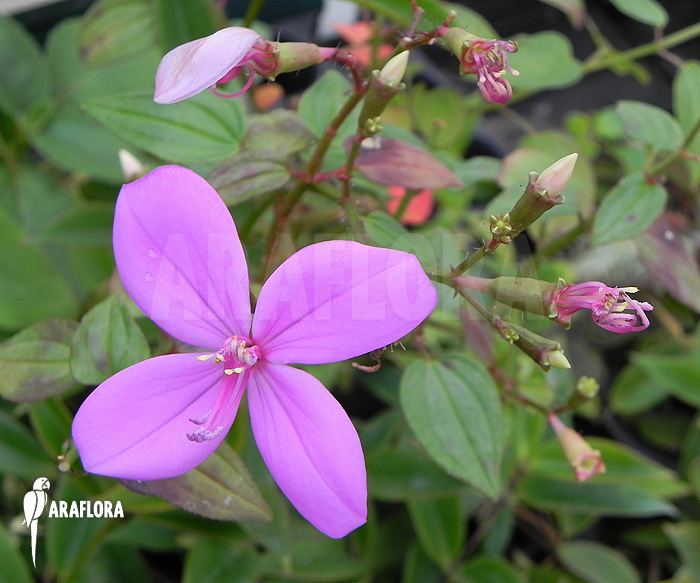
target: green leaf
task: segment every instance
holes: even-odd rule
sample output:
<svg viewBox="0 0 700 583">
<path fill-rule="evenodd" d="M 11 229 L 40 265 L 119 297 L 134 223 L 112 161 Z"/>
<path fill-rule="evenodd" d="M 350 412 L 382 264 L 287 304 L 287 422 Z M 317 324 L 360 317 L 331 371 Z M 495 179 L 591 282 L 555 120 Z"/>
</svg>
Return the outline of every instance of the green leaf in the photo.
<svg viewBox="0 0 700 583">
<path fill-rule="evenodd" d="M 655 382 L 672 393 L 678 398 L 696 407 L 700 407 L 700 360 L 697 352 L 687 355 L 658 355 L 647 353 L 634 356 L 633 362 L 638 366 Z"/>
<path fill-rule="evenodd" d="M 81 566 L 69 583 L 112 583 L 116 581 L 129 581 L 129 583 L 152 583 L 152 579 L 148 564 L 138 549 L 123 545 L 105 545 L 99 549 L 95 555 L 89 557 L 85 564 Z"/>
<path fill-rule="evenodd" d="M 492 556 L 480 556 L 467 561 L 460 569 L 465 578 L 468 583 L 522 583 L 523 579 L 508 562 L 501 558 Z"/>
<path fill-rule="evenodd" d="M 509 56 L 509 63 L 520 72 L 519 76 L 506 75 L 513 86 L 515 94 L 519 92 L 529 92 L 547 89 L 567 87 L 576 83 L 582 76 L 582 70 L 580 62 L 574 58 L 571 42 L 564 35 L 554 32 L 541 32 L 533 34 L 520 35 L 515 39 L 518 43 L 518 51 Z"/>
<path fill-rule="evenodd" d="M 0 434 L 2 438 L 0 442 L 0 474 L 6 474 L 19 477 L 31 481 L 40 476 L 54 473 L 48 458 L 30 432 L 10 414 L 0 411 Z"/>
<path fill-rule="evenodd" d="M 48 454 L 54 458 L 64 452 L 64 446 L 71 438 L 72 415 L 64 403 L 58 399 L 52 399 L 41 402 L 31 404 L 28 409 L 32 427 L 37 437 Z"/>
<path fill-rule="evenodd" d="M 458 557 L 464 543 L 465 535 L 466 521 L 459 497 L 452 497 L 428 500 L 413 500 L 408 502 L 408 511 L 419 541 L 427 555 L 445 570 Z"/>
<path fill-rule="evenodd" d="M 642 517 L 647 516 L 672 515 L 677 512 L 672 505 L 631 485 L 612 485 L 593 482 L 575 483 L 572 478 L 565 480 L 558 480 L 535 476 L 527 476 L 520 481 L 517 488 L 518 498 L 536 508 L 549 511 L 561 511 L 585 514 L 589 513 L 599 515 L 622 517 L 633 516 Z"/>
<path fill-rule="evenodd" d="M 588 583 L 641 583 L 640 577 L 630 562 L 619 552 L 599 544 L 591 542 L 576 541 L 560 544 L 557 550 L 560 561 L 573 573 Z"/>
<path fill-rule="evenodd" d="M 239 549 L 224 541 L 212 541 L 204 539 L 198 542 L 188 554 L 185 563 L 183 578 L 183 583 L 216 583 L 234 580 L 238 583 L 256 583 L 259 579 L 258 567 L 255 553 L 247 549 Z"/>
<path fill-rule="evenodd" d="M 13 220 L 0 211 L 0 329 L 18 329 L 48 318 L 73 316 L 77 309 L 76 302 L 66 281 L 55 269 L 52 262 L 36 247 L 26 241 L 23 234 L 16 226 Z"/>
<path fill-rule="evenodd" d="M 73 339 L 72 349 L 71 368 L 75 379 L 86 385 L 96 385 L 117 372 L 146 359 L 150 356 L 150 351 L 146 338 L 136 322 L 130 314 L 122 299 L 117 296 L 110 296 L 91 309 L 82 319 Z"/>
<path fill-rule="evenodd" d="M 210 35 L 218 28 L 225 26 L 217 17 L 217 12 L 215 3 L 209 0 L 155 0 L 157 23 L 163 49 L 168 50 L 192 40 Z"/>
<path fill-rule="evenodd" d="M 219 161 L 234 155 L 237 151 L 244 132 L 244 117 L 240 102 L 220 99 L 210 93 L 206 92 L 180 103 L 165 105 L 155 103 L 150 94 L 131 94 L 115 95 L 85 102 L 83 106 L 86 111 L 120 137 L 133 145 L 167 161 L 185 163 L 212 161 Z"/>
<path fill-rule="evenodd" d="M 372 450 L 366 454 L 366 462 L 370 496 L 377 499 L 391 501 L 400 501 L 429 499 L 457 493 L 464 490 L 465 486 L 460 482 L 445 473 L 419 450 L 409 449 L 400 450 L 386 449 Z"/>
<path fill-rule="evenodd" d="M 291 178 L 285 165 L 275 161 L 261 159 L 259 153 L 254 152 L 243 152 L 220 165 L 208 175 L 208 181 L 217 191 L 227 205 L 235 205 L 260 195 L 277 190 L 285 186 Z"/>
<path fill-rule="evenodd" d="M 501 489 L 500 476 L 500 465 L 503 447 L 501 405 L 498 392 L 490 376 L 479 363 L 464 356 L 456 356 L 443 363 L 415 361 L 405 371 L 400 384 L 401 405 L 410 426 L 429 455 L 449 473 L 474 486 L 494 499 Z"/>
<path fill-rule="evenodd" d="M 694 576 L 694 580 L 698 581 L 700 577 L 700 522 L 682 522 L 677 524 L 666 524 L 663 528 L 664 532 L 668 535 L 681 558 L 682 558 L 684 567 Z"/>
<path fill-rule="evenodd" d="M 254 152 L 264 159 L 269 160 L 285 161 L 290 155 L 297 153 L 307 148 L 312 139 L 312 135 L 300 117 L 293 111 L 279 109 L 263 114 L 248 116 L 247 128 L 241 146 L 241 153 Z"/>
<path fill-rule="evenodd" d="M 129 489 L 142 494 L 160 497 L 174 505 L 189 512 L 218 520 L 236 521 L 255 520 L 270 520 L 271 512 L 245 466 L 233 449 L 224 443 L 198 467 L 183 475 L 174 478 L 145 482 L 130 480 L 123 482 Z"/>
<path fill-rule="evenodd" d="M 625 177 L 607 194 L 599 208 L 594 221 L 592 232 L 592 242 L 596 245 L 633 237 L 647 230 L 664 210 L 668 196 L 665 188 L 659 184 L 649 184 L 642 175 L 631 175 Z"/>
<path fill-rule="evenodd" d="M 81 54 L 87 63 L 94 66 L 129 58 L 155 46 L 155 23 L 154 12 L 149 2 L 142 0 L 101 0 L 91 5 L 82 21 L 80 40 Z"/>
<path fill-rule="evenodd" d="M 331 70 L 327 72 L 304 93 L 299 103 L 298 112 L 300 117 L 314 136 L 321 137 L 352 92 L 352 88 L 348 79 L 337 71 Z M 358 106 L 341 125 L 330 147 L 323 168 L 336 168 L 343 164 L 345 157 L 344 143 L 356 130 L 360 110 Z"/>
<path fill-rule="evenodd" d="M 58 575 L 58 581 L 65 582 L 73 581 L 77 572 L 101 547 L 104 537 L 102 536 L 112 521 L 121 519 L 94 518 L 90 519 L 52 519 L 46 521 L 46 546 L 48 561 L 52 568 Z M 64 479 L 55 493 L 51 492 L 51 499 L 65 501 L 70 505 L 71 501 L 90 499 L 90 494 L 80 488 L 75 480 Z"/>
<path fill-rule="evenodd" d="M 637 101 L 619 101 L 615 109 L 622 121 L 626 133 L 631 139 L 643 142 L 656 151 L 667 150 L 675 150 L 679 148 L 683 140 L 683 132 L 678 122 L 669 113 L 658 107 Z"/>
<path fill-rule="evenodd" d="M 586 8 L 583 0 L 539 0 L 543 3 L 558 9 L 563 12 L 574 26 L 579 27 L 582 25 L 586 15 Z"/>
<path fill-rule="evenodd" d="M 700 61 L 687 61 L 680 69 L 674 80 L 673 87 L 673 98 L 674 112 L 686 136 L 691 131 L 700 118 L 700 104 L 697 98 L 700 93 Z M 687 167 L 690 176 L 691 186 L 696 187 L 700 182 L 700 164 L 693 160 L 688 160 Z M 700 131 L 688 146 L 687 150 L 693 154 L 700 155 Z"/>
<path fill-rule="evenodd" d="M 663 6 L 654 0 L 609 0 L 620 12 L 633 19 L 656 28 L 662 28 L 666 26 L 668 22 L 668 14 Z"/>
<path fill-rule="evenodd" d="M 40 400 L 63 393 L 74 385 L 70 366 L 72 338 L 77 328 L 77 322 L 66 320 L 48 320 L 36 324 L 17 334 L 0 345 L 0 365 L 3 371 L 3 381 L 0 387 L 0 395 L 6 399 L 16 402 L 23 402 Z"/>
<path fill-rule="evenodd" d="M 56 220 L 43 234 L 44 240 L 73 247 L 107 247 L 111 249 L 112 237 L 112 230 L 114 218 L 114 205 L 88 204 L 75 208 Z"/>
<path fill-rule="evenodd" d="M 630 485 L 652 496 L 663 498 L 674 498 L 687 494 L 688 488 L 673 472 L 617 442 L 606 439 L 592 437 L 587 440 L 592 448 L 600 451 L 606 466 L 606 472 L 595 477 L 594 484 Z M 532 455 L 529 467 L 530 475 L 564 481 L 572 476 L 572 471 L 556 440 L 550 440 Z"/>
<path fill-rule="evenodd" d="M 470 109 L 461 95 L 453 90 L 445 88 L 429 89 L 422 85 L 417 85 L 411 92 L 409 103 L 415 125 L 430 147 L 436 149 L 446 149 L 461 154 L 468 144 L 474 124 L 479 119 L 475 116 L 470 116 Z"/>
<path fill-rule="evenodd" d="M 615 379 L 610 391 L 609 404 L 612 411 L 617 414 L 631 416 L 640 414 L 652 408 L 665 400 L 668 396 L 668 391 L 653 380 L 638 367 L 633 365 L 628 365 Z"/>
<path fill-rule="evenodd" d="M 32 583 L 34 579 L 27 564 L 8 533 L 2 524 L 0 524 L 0 580 L 15 583 Z"/>
<path fill-rule="evenodd" d="M 405 556 L 402 574 L 402 583 L 441 583 L 443 580 L 442 574 L 433 562 L 432 563 L 419 545 L 414 543 L 411 546 Z"/>
<path fill-rule="evenodd" d="M 33 104 L 49 96 L 49 88 L 46 64 L 41 54 L 37 44 L 18 22 L 10 18 L 0 18 L 0 88 L 0 109 L 9 114 L 15 114 L 26 110 Z"/>
</svg>

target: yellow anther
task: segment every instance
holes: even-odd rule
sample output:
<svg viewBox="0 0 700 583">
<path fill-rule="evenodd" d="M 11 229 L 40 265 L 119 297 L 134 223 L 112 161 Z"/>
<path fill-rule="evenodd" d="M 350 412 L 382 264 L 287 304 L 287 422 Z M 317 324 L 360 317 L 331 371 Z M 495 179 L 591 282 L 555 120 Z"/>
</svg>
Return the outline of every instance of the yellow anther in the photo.
<svg viewBox="0 0 700 583">
<path fill-rule="evenodd" d="M 220 363 L 224 361 L 225 360 L 223 356 L 222 355 L 217 353 L 215 356 L 215 361 L 216 363 Z"/>
<path fill-rule="evenodd" d="M 233 369 L 232 369 L 234 373 L 238 374 L 242 373 L 245 369 L 245 367 L 237 367 Z"/>
<path fill-rule="evenodd" d="M 235 369 L 224 369 L 224 373 L 229 376 L 233 374 L 235 371 Z"/>
<path fill-rule="evenodd" d="M 198 361 L 202 361 L 203 362 L 207 361 L 211 359 L 213 355 L 211 354 L 205 354 L 197 357 L 196 357 Z"/>
</svg>

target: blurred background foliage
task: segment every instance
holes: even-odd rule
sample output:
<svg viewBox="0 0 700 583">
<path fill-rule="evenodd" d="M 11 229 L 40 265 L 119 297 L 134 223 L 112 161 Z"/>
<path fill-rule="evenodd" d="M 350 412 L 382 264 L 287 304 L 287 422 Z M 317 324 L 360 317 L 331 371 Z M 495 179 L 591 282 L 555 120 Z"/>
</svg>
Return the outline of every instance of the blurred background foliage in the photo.
<svg viewBox="0 0 700 583">
<path fill-rule="evenodd" d="M 415 162 L 419 174 L 437 159 L 461 179 L 463 187 L 435 191 L 436 207 L 428 223 L 408 229 L 387 211 L 387 189 L 359 175 L 355 185 L 364 228 L 372 243 L 413 251 L 428 271 L 455 265 L 488 234 L 487 215 L 509 211 L 532 170 L 541 170 L 570 151 L 580 152 L 575 174 L 565 193 L 567 201 L 517 241 L 478 266 L 481 275 L 534 275 L 551 281 L 600 279 L 611 285 L 637 285 L 654 305 L 652 329 L 640 336 L 606 334 L 582 317 L 567 334 L 554 329 L 548 320 L 500 308 L 502 315 L 562 342 L 574 368 L 546 372 L 494 335 L 443 288 L 439 309 L 405 348 L 386 353 L 379 371 L 366 373 L 346 363 L 312 368 L 352 415 L 361 433 L 369 477 L 369 523 L 342 541 L 329 540 L 299 518 L 274 485 L 252 441 L 243 406 L 225 445 L 199 468 L 180 478 L 153 483 L 123 483 L 84 474 L 69 441 L 72 415 L 92 387 L 132 363 L 173 350 L 173 344 L 129 302 L 115 274 L 110 240 L 114 201 L 123 178 L 117 151 L 127 147 L 149 168 L 165 162 L 183 163 L 209 178 L 233 211 L 253 271 L 262 270 L 264 235 L 274 219 L 274 202 L 290 186 L 289 168 L 298 167 L 352 88 L 342 69 L 325 67 L 278 79 L 279 106 L 270 111 L 262 86 L 249 99 L 221 100 L 208 93 L 172 106 L 152 103 L 154 72 L 164 51 L 257 11 L 232 2 L 228 14 L 210 0 L 100 0 L 59 6 L 53 17 L 76 11 L 48 27 L 40 12 L 0 20 L 0 469 L 0 582 L 33 581 L 27 532 L 21 524 L 22 497 L 38 475 L 52 480 L 51 499 L 121 499 L 127 513 L 126 520 L 42 520 L 36 575 L 42 581 L 405 581 L 633 583 L 643 581 L 700 582 L 700 296 L 698 198 L 700 179 L 700 63 L 689 58 L 699 43 L 675 46 L 698 35 L 698 6 L 663 6 L 654 0 L 549 0 L 522 4 L 421 2 L 426 29 L 439 23 L 452 7 L 460 25 L 488 38 L 501 34 L 518 40 L 513 104 L 496 110 L 457 76 L 457 61 L 432 46 L 412 58 L 408 88 L 384 115 L 384 135 L 426 151 L 429 162 Z M 310 191 L 290 223 L 282 255 L 318 239 L 348 236 L 345 218 L 326 188 Z M 561 410 L 603 455 L 608 473 L 577 484 L 541 410 Z M 313 40 L 319 5 L 265 2 L 256 25 L 270 39 Z M 358 0 L 363 16 L 375 18 L 377 39 L 391 39 L 411 22 L 410 4 L 404 0 Z M 356 131 L 353 119 L 342 126 L 326 160 L 327 170 L 343 164 L 343 140 Z M 602 388 L 596 399 L 582 399 L 576 389 L 583 377 L 595 378 Z M 437 358 L 422 359 L 418 345 Z"/>
</svg>

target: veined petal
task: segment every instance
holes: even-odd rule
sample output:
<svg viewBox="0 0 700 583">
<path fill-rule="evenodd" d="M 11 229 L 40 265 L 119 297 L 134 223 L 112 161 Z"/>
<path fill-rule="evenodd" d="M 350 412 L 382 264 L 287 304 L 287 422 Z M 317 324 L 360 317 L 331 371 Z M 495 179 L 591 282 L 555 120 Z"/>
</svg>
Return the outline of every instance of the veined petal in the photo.
<svg viewBox="0 0 700 583">
<path fill-rule="evenodd" d="M 359 438 L 349 418 L 340 405 L 321 383 L 308 373 L 288 366 L 265 363 L 252 371 L 248 397 L 252 429 L 260 452 L 277 484 L 303 517 L 328 536 L 339 539 L 366 522 L 367 510 L 366 506 L 367 492 L 364 459 Z"/>
<path fill-rule="evenodd" d="M 391 344 L 411 331 L 431 313 L 437 302 L 437 293 L 414 255 L 405 252 L 373 247 L 350 241 L 330 241 L 309 246 L 292 255 L 266 281 L 260 293 L 253 321 L 252 338 L 262 349 L 264 359 L 269 362 L 311 364 L 335 362 L 354 357 Z"/>
<path fill-rule="evenodd" d="M 239 376 L 226 377 L 219 366 L 197 360 L 195 354 L 176 354 L 156 357 L 132 366 L 116 374 L 97 387 L 82 404 L 75 417 L 72 429 L 73 438 L 85 469 L 91 473 L 127 479 L 150 480 L 169 478 L 188 472 L 207 458 L 218 446 L 225 437 L 233 421 L 244 387 L 239 387 L 235 395 L 236 402 L 232 414 L 216 438 L 198 443 L 187 438 L 195 426 L 191 419 L 200 417 L 214 406 L 221 382 L 237 383 Z"/>
<path fill-rule="evenodd" d="M 115 258 L 123 284 L 131 297 L 146 315 L 167 332 L 183 342 L 212 349 L 219 349 L 226 338 L 235 334 L 247 337 L 250 327 L 249 283 L 245 256 L 232 218 L 222 199 L 208 183 L 194 172 L 180 166 L 161 166 L 143 177 L 122 187 L 116 206 L 113 238 Z"/>
<path fill-rule="evenodd" d="M 213 85 L 235 66 L 240 63 L 260 37 L 257 33 L 250 29 L 238 27 L 230 27 L 221 30 L 207 37 L 192 41 L 174 48 L 163 57 L 156 73 L 154 100 L 159 103 L 174 103 L 188 98 Z"/>
</svg>

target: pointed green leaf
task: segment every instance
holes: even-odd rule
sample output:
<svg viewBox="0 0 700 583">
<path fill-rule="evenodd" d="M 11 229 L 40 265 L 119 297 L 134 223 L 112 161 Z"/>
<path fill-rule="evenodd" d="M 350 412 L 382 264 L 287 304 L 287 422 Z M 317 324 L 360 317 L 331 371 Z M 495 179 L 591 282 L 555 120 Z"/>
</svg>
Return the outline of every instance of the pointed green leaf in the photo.
<svg viewBox="0 0 700 583">
<path fill-rule="evenodd" d="M 184 475 L 169 479 L 143 482 L 133 480 L 123 481 L 129 489 L 142 494 L 157 496 L 186 511 L 210 518 L 232 521 L 261 520 L 270 520 L 271 512 L 245 466 L 233 449 L 224 443 L 208 458 L 199 466 Z"/>
<path fill-rule="evenodd" d="M 449 473 L 471 484 L 494 499 L 501 489 L 500 476 L 500 465 L 503 447 L 501 403 L 497 389 L 490 376 L 479 363 L 465 356 L 454 356 L 444 363 L 416 361 L 407 368 L 401 381 L 400 391 L 402 408 L 413 431 L 430 456 Z"/>
<path fill-rule="evenodd" d="M 408 502 L 408 511 L 419 541 L 427 555 L 434 561 L 443 568 L 447 568 L 458 557 L 464 543 L 466 523 L 466 517 L 458 496 L 428 500 L 413 500 Z"/>
<path fill-rule="evenodd" d="M 0 580 L 15 583 L 32 583 L 34 579 L 24 558 L 18 550 L 17 545 L 13 543 L 12 539 L 1 523 L 0 526 Z"/>
<path fill-rule="evenodd" d="M 641 583 L 640 577 L 630 562 L 620 552 L 593 542 L 576 541 L 561 544 L 557 550 L 560 561 L 573 573 L 588 583 Z"/>
<path fill-rule="evenodd" d="M 117 296 L 110 296 L 91 309 L 82 319 L 73 339 L 72 349 L 71 368 L 75 379 L 81 383 L 89 385 L 98 384 L 113 374 L 150 357 L 150 351 L 146 338 L 136 322 L 130 314 L 122 299 Z"/>
<path fill-rule="evenodd" d="M 668 22 L 669 17 L 667 12 L 664 7 L 655 0 L 609 0 L 620 12 L 633 19 L 656 28 L 664 28 Z"/>
<path fill-rule="evenodd" d="M 623 123 L 625 131 L 630 138 L 645 143 L 655 150 L 674 150 L 681 146 L 683 139 L 683 133 L 679 124 L 669 113 L 658 107 L 637 101 L 620 101 L 616 107 L 616 111 Z"/>
</svg>

